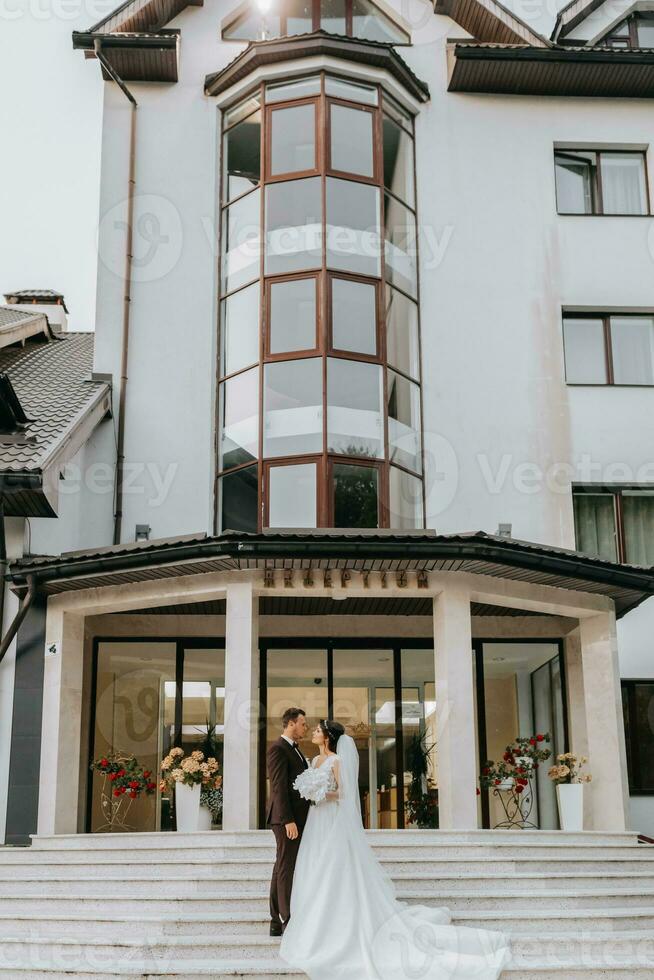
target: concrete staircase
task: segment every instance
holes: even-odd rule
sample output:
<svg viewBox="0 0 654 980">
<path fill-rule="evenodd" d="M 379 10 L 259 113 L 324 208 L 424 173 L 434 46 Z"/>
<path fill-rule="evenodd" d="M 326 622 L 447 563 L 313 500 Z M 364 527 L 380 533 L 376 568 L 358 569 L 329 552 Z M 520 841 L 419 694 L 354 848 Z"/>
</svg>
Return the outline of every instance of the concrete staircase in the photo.
<svg viewBox="0 0 654 980">
<path fill-rule="evenodd" d="M 31 848 L 0 847 L 0 978 L 19 980 L 107 980 L 123 976 L 191 980 L 245 977 L 299 979 L 278 957 L 278 940 L 268 938 L 267 893 L 273 858 L 273 838 L 269 832 L 219 833 L 187 834 L 132 834 L 35 837 Z M 639 844 L 634 834 L 536 832 L 471 832 L 387 831 L 368 834 L 378 856 L 395 881 L 399 897 L 408 902 L 450 907 L 455 924 L 506 930 L 513 938 L 514 961 L 502 976 L 508 980 L 590 980 L 595 977 L 622 980 L 654 977 L 654 847 Z"/>
</svg>

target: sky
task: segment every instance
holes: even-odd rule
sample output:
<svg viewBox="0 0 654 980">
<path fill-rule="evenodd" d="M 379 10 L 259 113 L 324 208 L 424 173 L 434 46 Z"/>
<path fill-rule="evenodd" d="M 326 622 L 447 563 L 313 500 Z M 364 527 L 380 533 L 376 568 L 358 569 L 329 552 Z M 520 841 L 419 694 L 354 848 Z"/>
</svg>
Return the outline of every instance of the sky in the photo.
<svg viewBox="0 0 654 980">
<path fill-rule="evenodd" d="M 88 28 L 118 3 L 111 0 L 0 0 L 0 133 L 3 139 L 0 154 L 0 293 L 27 288 L 51 288 L 63 293 L 70 313 L 70 328 L 91 331 L 94 326 L 96 262 L 102 109 L 102 85 L 97 63 L 85 60 L 83 53 L 72 51 L 72 30 Z"/>
</svg>

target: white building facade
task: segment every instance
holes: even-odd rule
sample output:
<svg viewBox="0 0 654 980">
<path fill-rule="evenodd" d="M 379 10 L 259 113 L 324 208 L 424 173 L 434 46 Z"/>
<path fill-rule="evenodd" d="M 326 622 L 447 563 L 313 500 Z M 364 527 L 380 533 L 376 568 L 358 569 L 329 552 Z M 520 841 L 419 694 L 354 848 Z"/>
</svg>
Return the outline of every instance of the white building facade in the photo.
<svg viewBox="0 0 654 980">
<path fill-rule="evenodd" d="M 48 650 L 28 741 L 5 742 L 6 801 L 26 768 L 40 788 L 7 820 L 6 842 L 26 843 L 30 834 L 102 831 L 102 787 L 88 766 L 103 754 L 126 752 L 154 771 L 172 744 L 191 746 L 207 720 L 218 727 L 224 776 L 223 829 L 262 826 L 266 792 L 263 760 L 284 708 L 297 702 L 312 719 L 334 714 L 352 730 L 361 751 L 361 798 L 367 827 L 409 827 L 410 750 L 420 738 L 429 760 L 424 803 L 442 828 L 495 827 L 502 819 L 496 798 L 477 792 L 480 769 L 517 737 L 549 732 L 552 750 L 589 755 L 586 829 L 654 831 L 654 672 L 651 649 L 654 583 L 654 223 L 651 211 L 652 24 L 637 6 L 577 2 L 561 11 L 551 41 L 492 1 L 401 4 L 361 0 L 278 7 L 132 1 L 73 42 L 104 71 L 105 87 L 94 380 L 113 383 L 113 412 L 90 442 L 58 519 L 32 520 L 29 554 L 10 565 L 11 586 L 25 608 L 14 655 Z M 173 829 L 173 802 L 161 791 L 130 812 L 135 830 Z M 530 820 L 543 829 L 559 827 L 553 787 L 541 773 Z M 61 524 L 64 508 L 87 517 Z"/>
</svg>

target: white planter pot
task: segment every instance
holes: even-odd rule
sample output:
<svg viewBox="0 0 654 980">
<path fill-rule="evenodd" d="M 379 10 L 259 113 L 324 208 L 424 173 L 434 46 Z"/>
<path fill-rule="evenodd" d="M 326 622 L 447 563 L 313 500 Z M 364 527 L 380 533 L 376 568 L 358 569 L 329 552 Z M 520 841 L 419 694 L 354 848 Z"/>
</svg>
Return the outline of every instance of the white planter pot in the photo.
<svg viewBox="0 0 654 980">
<path fill-rule="evenodd" d="M 178 832 L 192 832 L 199 830 L 200 804 L 201 784 L 190 786 L 177 782 L 175 788 L 175 803 Z"/>
<path fill-rule="evenodd" d="M 509 777 L 502 780 L 499 785 L 494 788 L 503 791 L 508 791 L 512 789 L 514 784 L 514 778 Z"/>
<path fill-rule="evenodd" d="M 583 831 L 583 784 L 579 783 L 571 784 L 558 784 L 556 788 L 561 828 L 563 831 L 578 832 Z"/>
<path fill-rule="evenodd" d="M 200 806 L 199 815 L 198 830 L 203 831 L 210 831 L 212 827 L 212 818 L 211 811 L 205 806 Z"/>
</svg>

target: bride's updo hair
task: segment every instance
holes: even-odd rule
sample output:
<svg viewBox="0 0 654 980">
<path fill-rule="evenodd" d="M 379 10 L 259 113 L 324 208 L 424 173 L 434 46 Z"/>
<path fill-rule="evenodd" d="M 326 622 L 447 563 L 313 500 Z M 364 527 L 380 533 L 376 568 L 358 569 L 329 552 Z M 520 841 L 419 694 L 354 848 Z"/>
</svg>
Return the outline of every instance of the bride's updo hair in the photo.
<svg viewBox="0 0 654 980">
<path fill-rule="evenodd" d="M 344 726 L 338 722 L 328 719 L 322 719 L 319 723 L 322 730 L 328 742 L 329 751 L 337 752 L 337 744 L 339 739 L 345 732 Z"/>
</svg>

